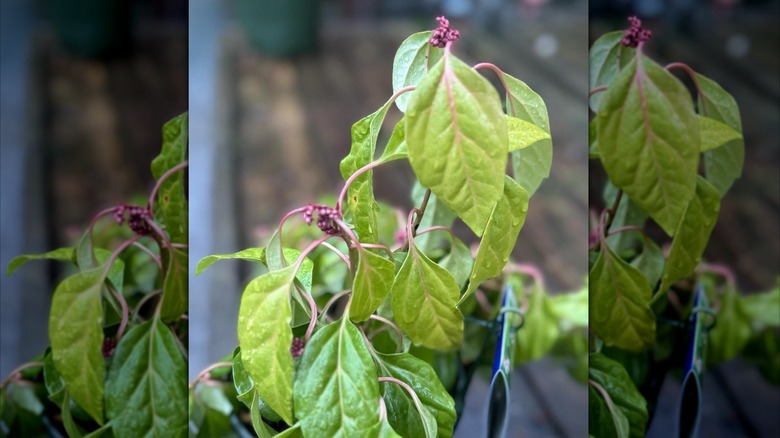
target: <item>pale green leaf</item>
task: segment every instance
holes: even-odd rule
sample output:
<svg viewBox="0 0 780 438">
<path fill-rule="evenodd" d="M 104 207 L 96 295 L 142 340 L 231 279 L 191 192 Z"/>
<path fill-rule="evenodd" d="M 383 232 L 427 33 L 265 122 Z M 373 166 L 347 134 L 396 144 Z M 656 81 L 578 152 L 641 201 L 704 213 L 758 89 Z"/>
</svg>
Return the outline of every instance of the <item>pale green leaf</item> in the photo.
<svg viewBox="0 0 780 438">
<path fill-rule="evenodd" d="M 468 280 L 472 270 L 474 261 L 472 258 L 470 250 L 458 237 L 450 236 L 451 240 L 450 249 L 446 256 L 441 259 L 439 265 L 451 273 L 455 279 L 461 291 Z"/>
<path fill-rule="evenodd" d="M 463 303 L 477 288 L 483 281 L 499 275 L 503 269 L 514 247 L 518 234 L 524 223 L 528 206 L 528 195 L 522 187 L 510 177 L 505 176 L 504 192 L 492 212 L 478 249 L 469 281 L 468 287 L 458 304 Z"/>
<path fill-rule="evenodd" d="M 393 282 L 395 271 L 395 266 L 393 262 L 368 250 L 360 250 L 358 262 L 352 288 L 352 302 L 350 307 L 349 316 L 355 322 L 365 321 L 384 301 L 390 291 Z"/>
<path fill-rule="evenodd" d="M 511 116 L 506 116 L 507 120 L 507 125 L 509 144 L 509 152 L 526 148 L 541 141 L 547 140 L 551 140 L 550 134 L 533 123 Z"/>
<path fill-rule="evenodd" d="M 751 320 L 743 302 L 735 291 L 731 290 L 721 296 L 716 325 L 708 333 L 708 338 L 706 360 L 709 365 L 714 365 L 732 359 L 738 355 L 748 343 L 751 335 Z"/>
<path fill-rule="evenodd" d="M 711 118 L 699 115 L 698 117 L 699 123 L 699 130 L 701 137 L 701 143 L 700 147 L 702 152 L 718 148 L 727 144 L 733 141 L 742 141 L 742 134 L 726 124 Z"/>
<path fill-rule="evenodd" d="M 10 275 L 21 266 L 31 260 L 39 260 L 46 259 L 71 262 L 75 263 L 76 259 L 75 252 L 75 248 L 69 247 L 67 248 L 61 248 L 41 254 L 30 254 L 14 257 L 7 266 L 6 275 Z"/>
<path fill-rule="evenodd" d="M 655 290 L 656 286 L 661 278 L 664 268 L 666 260 L 660 247 L 650 238 L 644 236 L 643 243 L 643 250 L 638 256 L 631 261 L 631 265 L 641 272 L 647 280 L 651 290 Z"/>
<path fill-rule="evenodd" d="M 621 259 L 608 246 L 604 245 L 589 275 L 589 318 L 590 328 L 609 345 L 614 345 L 628 350 L 635 351 L 646 349 L 655 342 L 656 319 L 649 306 L 652 293 L 647 280 L 642 273 Z"/>
<path fill-rule="evenodd" d="M 577 292 L 560 294 L 547 297 L 547 304 L 551 307 L 552 311 L 559 320 L 566 321 L 566 324 L 581 327 L 588 327 L 588 321 L 589 306 L 588 297 L 588 287 L 587 286 Z"/>
<path fill-rule="evenodd" d="M 346 317 L 317 331 L 306 345 L 296 375 L 294 391 L 294 400 L 296 416 L 300 419 L 301 429 L 305 436 L 349 437 L 360 436 L 379 422 L 379 390 L 376 369 L 362 336 L 357 328 Z"/>
<path fill-rule="evenodd" d="M 250 248 L 230 254 L 222 254 L 210 255 L 203 258 L 198 262 L 195 272 L 195 276 L 199 275 L 218 260 L 233 259 L 238 259 L 252 261 L 256 261 L 264 264 L 266 263 L 265 248 Z"/>
<path fill-rule="evenodd" d="M 395 55 L 393 64 L 392 75 L 393 93 L 407 86 L 413 85 L 417 85 L 427 73 L 430 67 L 434 65 L 442 56 L 443 50 L 433 46 L 428 43 L 432 33 L 431 31 L 425 31 L 416 33 L 408 37 L 400 46 Z M 406 112 L 406 108 L 409 98 L 410 93 L 405 93 L 396 98 L 396 105 L 401 112 Z"/>
<path fill-rule="evenodd" d="M 102 353 L 103 339 L 103 310 L 101 300 L 101 293 L 107 272 L 102 266 L 77 273 L 60 282 L 54 293 L 49 320 L 49 335 L 54 365 L 64 381 L 73 399 L 100 425 L 104 424 L 103 393 L 105 378 L 105 363 Z"/>
<path fill-rule="evenodd" d="M 539 359 L 548 353 L 557 340 L 560 333 L 558 316 L 545 292 L 537 288 L 530 294 L 528 301 L 528 307 L 524 314 L 523 328 L 516 333 L 515 350 L 515 363 L 518 364 Z"/>
<path fill-rule="evenodd" d="M 403 117 L 396 125 L 394 128 L 390 138 L 383 152 L 378 160 L 382 162 L 387 162 L 408 157 L 408 150 L 405 138 L 405 120 Z"/>
<path fill-rule="evenodd" d="M 129 330 L 122 338 L 118 345 L 111 363 L 106 384 L 106 410 L 113 426 L 113 432 L 117 438 L 128 437 L 160 436 L 177 437 L 186 434 L 188 417 L 187 398 L 187 364 L 177 346 L 176 340 L 168 327 L 159 318 L 154 318 Z"/>
<path fill-rule="evenodd" d="M 552 145 L 550 142 L 540 141 L 524 149 L 512 151 L 510 154 L 512 161 L 512 170 L 514 178 L 531 197 L 534 194 L 541 184 L 543 180 L 549 177 L 552 164 Z"/>
<path fill-rule="evenodd" d="M 292 312 L 289 298 L 295 277 L 295 267 L 291 266 L 280 270 L 267 273 L 256 278 L 248 284 L 242 296 L 238 320 L 238 335 L 242 361 L 246 370 L 251 377 L 260 396 L 289 425 L 293 425 L 292 404 L 293 378 L 293 359 L 290 352 L 293 336 L 289 325 L 292 318 Z"/>
<path fill-rule="evenodd" d="M 422 185 L 429 188 L 478 235 L 482 235 L 492 208 L 501 195 L 507 158 L 508 140 L 506 121 L 497 92 L 488 81 L 446 50 L 444 56 L 429 72 L 420 83 L 409 100 L 406 117 L 406 139 L 410 163 Z"/>
<path fill-rule="evenodd" d="M 408 254 L 394 280 L 391 290 L 393 313 L 399 326 L 415 344 L 439 350 L 454 350 L 462 343 L 464 325 L 463 316 L 456 306 L 459 294 L 459 288 L 452 274 L 432 261 L 415 246 L 414 242 L 410 241 Z"/>
<path fill-rule="evenodd" d="M 662 281 L 657 293 L 664 293 L 674 282 L 691 274 L 699 263 L 717 219 L 720 206 L 720 192 L 702 177 L 698 177 L 695 195 L 689 203 L 675 233 L 662 277 Z"/>
<path fill-rule="evenodd" d="M 597 124 L 600 158 L 609 177 L 616 186 L 623 189 L 637 205 L 647 212 L 663 229 L 668 235 L 672 235 L 688 203 L 695 191 L 700 145 L 698 123 L 688 91 L 681 82 L 646 56 L 638 55 L 621 71 L 605 93 L 597 115 Z"/>
<path fill-rule="evenodd" d="M 158 192 L 155 207 L 155 220 L 161 222 L 168 233 L 172 242 L 177 243 L 186 243 L 188 239 L 188 205 L 185 190 L 184 170 L 181 170 L 170 176 L 163 182 Z M 167 171 L 185 161 L 187 156 L 188 140 L 188 114 L 184 113 L 167 122 L 163 127 L 163 142 L 161 154 L 152 161 L 151 168 L 154 178 L 158 179 Z"/>
<path fill-rule="evenodd" d="M 780 287 L 776 286 L 772 291 L 761 293 L 757 293 L 740 297 L 743 303 L 743 308 L 751 320 L 754 327 L 757 326 L 759 330 L 765 327 L 773 327 L 775 328 L 780 326 Z"/>
</svg>

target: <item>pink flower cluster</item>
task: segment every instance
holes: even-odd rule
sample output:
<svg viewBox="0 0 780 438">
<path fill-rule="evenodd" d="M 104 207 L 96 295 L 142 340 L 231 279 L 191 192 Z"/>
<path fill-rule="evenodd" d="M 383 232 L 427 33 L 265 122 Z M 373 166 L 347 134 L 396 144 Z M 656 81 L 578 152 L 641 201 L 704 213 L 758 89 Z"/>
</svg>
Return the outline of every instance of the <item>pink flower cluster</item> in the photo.
<svg viewBox="0 0 780 438">
<path fill-rule="evenodd" d="M 113 216 L 117 224 L 123 224 L 125 219 L 125 212 L 128 216 L 128 226 L 137 234 L 142 235 L 146 235 L 150 234 L 152 230 L 147 221 L 152 219 L 148 210 L 142 207 L 123 204 L 121 204 L 115 208 Z"/>
<path fill-rule="evenodd" d="M 440 25 L 440 26 L 433 31 L 429 43 L 434 46 L 441 48 L 445 47 L 448 42 L 453 42 L 458 40 L 460 36 L 459 30 L 450 29 L 448 20 L 443 16 L 441 16 L 436 18 Z"/>
<path fill-rule="evenodd" d="M 649 41 L 652 37 L 652 33 L 650 30 L 641 28 L 641 21 L 635 16 L 628 17 L 631 27 L 625 30 L 621 42 L 625 46 L 635 48 L 641 43 Z"/>
<path fill-rule="evenodd" d="M 313 213 L 316 212 L 318 217 L 317 220 L 317 225 L 324 233 L 331 235 L 336 235 L 340 234 L 340 230 L 333 220 L 336 219 L 341 219 L 337 209 L 328 206 L 316 204 L 309 204 L 303 213 L 304 219 L 309 226 L 313 221 Z"/>
<path fill-rule="evenodd" d="M 301 356 L 302 355 L 305 344 L 303 340 L 299 338 L 294 338 L 290 349 L 291 354 L 293 358 L 297 358 Z"/>
</svg>

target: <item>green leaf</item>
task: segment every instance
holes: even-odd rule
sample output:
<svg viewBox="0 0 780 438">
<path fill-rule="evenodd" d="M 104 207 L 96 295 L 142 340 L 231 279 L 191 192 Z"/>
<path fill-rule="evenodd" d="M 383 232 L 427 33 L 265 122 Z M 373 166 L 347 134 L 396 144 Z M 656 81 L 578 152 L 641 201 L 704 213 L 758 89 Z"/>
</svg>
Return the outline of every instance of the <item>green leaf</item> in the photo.
<svg viewBox="0 0 780 438">
<path fill-rule="evenodd" d="M 410 240 L 408 254 L 395 278 L 391 289 L 393 313 L 399 326 L 415 344 L 422 345 L 440 350 L 453 350 L 459 346 L 463 337 L 463 316 L 456 306 L 459 294 L 459 288 L 452 274 L 432 261 L 415 246 L 414 242 Z"/>
<path fill-rule="evenodd" d="M 390 138 L 383 152 L 378 160 L 382 162 L 387 162 L 408 157 L 408 150 L 405 138 L 405 120 L 403 117 L 396 125 L 394 128 Z"/>
<path fill-rule="evenodd" d="M 775 328 L 780 326 L 780 286 L 776 286 L 772 291 L 747 295 L 739 298 L 743 303 L 743 308 L 748 315 L 754 326 L 758 326 L 756 331 L 762 330 L 765 326 Z"/>
<path fill-rule="evenodd" d="M 395 271 L 395 266 L 393 262 L 368 250 L 358 250 L 359 257 L 352 288 L 352 302 L 350 308 L 349 317 L 356 322 L 365 321 L 382 304 L 390 290 L 393 282 Z"/>
<path fill-rule="evenodd" d="M 439 437 L 451 437 L 456 419 L 454 400 L 441 383 L 433 368 L 426 362 L 408 353 L 386 354 L 376 353 L 377 365 L 381 376 L 394 377 L 408 384 L 415 392 L 423 405 L 434 417 Z M 405 390 L 393 382 L 384 382 L 384 389 L 385 399 L 388 406 L 388 418 L 394 430 L 403 436 L 410 437 L 420 435 L 423 425 L 417 412 L 410 413 L 408 409 L 414 409 L 411 398 Z M 399 407 L 405 410 L 399 411 L 394 407 Z"/>
<path fill-rule="evenodd" d="M 353 125 L 351 131 L 351 152 L 340 162 L 340 171 L 345 181 L 357 171 L 372 162 L 380 129 L 391 102 L 388 101 L 376 111 L 360 120 Z M 357 233 L 362 243 L 378 243 L 378 231 L 376 215 L 376 204 L 373 191 L 372 171 L 366 171 L 360 175 L 352 182 L 347 191 L 346 204 Z"/>
<path fill-rule="evenodd" d="M 522 329 L 516 332 L 515 355 L 515 363 L 518 364 L 539 359 L 548 353 L 557 340 L 560 333 L 559 323 L 557 315 L 546 294 L 541 289 L 537 288 L 530 294 L 527 312 L 524 313 L 524 323 Z"/>
<path fill-rule="evenodd" d="M 6 276 L 10 275 L 21 266 L 31 260 L 35 260 L 48 259 L 62 261 L 75 262 L 75 248 L 70 247 L 68 248 L 61 248 L 41 254 L 30 254 L 14 257 L 9 263 L 7 267 Z"/>
<path fill-rule="evenodd" d="M 111 363 L 106 384 L 106 409 L 116 437 L 168 436 L 173 437 L 182 436 L 186 433 L 188 417 L 187 398 L 187 365 L 179 350 L 175 339 L 169 328 L 159 318 L 153 318 L 129 330 L 120 340 Z"/>
<path fill-rule="evenodd" d="M 594 385 L 590 384 L 588 388 L 589 395 L 588 399 L 589 403 L 588 409 L 589 421 L 589 435 L 593 437 L 604 437 L 629 438 L 629 425 L 628 420 L 623 412 L 614 403 L 608 393 L 604 396 Z"/>
<path fill-rule="evenodd" d="M 665 266 L 666 260 L 660 247 L 652 239 L 643 236 L 643 250 L 641 254 L 632 260 L 631 265 L 642 273 L 647 280 L 651 290 L 655 290 L 655 288 L 661 278 Z"/>
<path fill-rule="evenodd" d="M 198 384 L 195 389 L 196 406 L 203 410 L 202 416 L 202 420 L 199 425 L 197 435 L 190 433 L 193 438 L 229 437 L 236 436 L 233 432 L 230 417 L 232 413 L 232 405 L 223 392 L 221 387 L 203 384 Z"/>
<path fill-rule="evenodd" d="M 709 331 L 706 360 L 710 366 L 732 359 L 740 353 L 747 343 L 751 334 L 751 321 L 743 302 L 735 291 L 731 290 L 721 296 L 716 325 Z"/>
<path fill-rule="evenodd" d="M 547 140 L 551 140 L 550 134 L 546 131 L 532 123 L 512 116 L 506 116 L 507 120 L 507 125 L 509 144 L 509 152 L 526 148 L 541 141 Z"/>
<path fill-rule="evenodd" d="M 470 249 L 459 239 L 454 236 L 450 236 L 451 240 L 450 250 L 448 254 L 441 259 L 439 263 L 441 267 L 445 269 L 451 273 L 455 279 L 461 291 L 468 280 L 473 268 L 474 261 L 472 258 Z"/>
<path fill-rule="evenodd" d="M 61 282 L 56 289 L 53 296 L 49 320 L 49 336 L 54 364 L 67 386 L 73 399 L 100 425 L 104 423 L 103 394 L 105 375 L 105 364 L 102 352 L 104 338 L 102 325 L 103 311 L 101 300 L 101 293 L 107 272 L 106 268 L 102 266 L 74 274 Z"/>
<path fill-rule="evenodd" d="M 534 194 L 541 184 L 543 180 L 549 176 L 552 163 L 552 147 L 551 143 L 543 142 L 538 142 L 524 149 L 511 152 L 513 177 L 526 191 L 531 196 Z"/>
<path fill-rule="evenodd" d="M 294 400 L 296 416 L 300 419 L 301 429 L 305 436 L 342 436 L 346 437 L 361 436 L 369 429 L 379 422 L 379 410 L 378 406 L 379 392 L 376 368 L 367 349 L 362 336 L 356 327 L 346 317 L 341 320 L 328 325 L 316 332 L 309 341 L 304 350 L 296 375 L 294 391 Z"/>
<path fill-rule="evenodd" d="M 647 57 L 639 54 L 619 74 L 604 95 L 597 117 L 598 140 L 601 160 L 609 177 L 616 186 L 622 189 L 671 236 L 695 190 L 700 146 L 698 123 L 688 91 L 680 81 Z"/>
<path fill-rule="evenodd" d="M 444 51 L 429 44 L 432 31 L 425 31 L 416 33 L 408 37 L 400 46 L 395 55 L 393 64 L 392 77 L 393 91 L 394 93 L 407 86 L 413 85 L 417 85 L 427 73 L 430 67 L 434 65 L 441 58 Z M 396 105 L 401 112 L 406 112 L 406 107 L 411 93 L 405 93 L 396 98 Z"/>
<path fill-rule="evenodd" d="M 184 171 L 182 170 L 168 177 L 162 184 L 159 189 L 155 206 L 155 220 L 161 222 L 170 236 L 171 241 L 175 243 L 186 243 L 188 239 L 188 208 L 185 190 Z M 154 178 L 158 179 L 169 170 L 186 160 L 188 143 L 188 114 L 184 113 L 167 122 L 162 128 L 163 138 L 162 152 L 151 162 L 151 168 Z"/>
<path fill-rule="evenodd" d="M 48 394 L 48 398 L 58 406 L 62 408 L 66 393 L 65 383 L 59 373 L 58 373 L 54 364 L 53 357 L 51 353 L 51 349 L 48 349 L 44 357 L 44 381 Z"/>
<path fill-rule="evenodd" d="M 657 293 L 665 293 L 674 282 L 691 274 L 697 266 L 709 240 L 710 235 L 716 223 L 720 206 L 720 193 L 702 177 L 697 177 L 696 195 L 690 201 L 676 230 L 664 270 L 661 285 Z"/>
<path fill-rule="evenodd" d="M 232 369 L 234 386 L 237 394 L 237 399 L 243 403 L 248 409 L 258 409 L 260 415 L 272 422 L 278 422 L 282 418 L 267 405 L 258 394 L 255 388 L 254 382 L 249 374 L 246 370 L 241 359 L 241 355 L 240 348 L 237 348 L 233 360 L 233 365 Z"/>
<path fill-rule="evenodd" d="M 620 42 L 623 36 L 623 31 L 614 31 L 602 35 L 594 42 L 589 51 L 589 89 L 592 90 L 599 86 L 610 85 L 623 67 L 625 67 L 634 56 L 636 51 L 634 48 L 630 48 L 623 46 Z M 598 112 L 599 108 L 604 92 L 599 92 L 592 95 L 589 100 L 591 111 Z"/>
<path fill-rule="evenodd" d="M 218 260 L 233 259 L 238 259 L 259 262 L 265 264 L 266 262 L 266 248 L 249 248 L 230 254 L 222 254 L 210 255 L 203 258 L 198 262 L 195 272 L 196 277 L 204 271 Z"/>
<path fill-rule="evenodd" d="M 616 229 L 623 226 L 632 225 L 642 228 L 646 222 L 648 217 L 647 213 L 630 200 L 629 196 L 624 194 L 621 199 L 610 229 Z M 638 236 L 632 233 L 622 232 L 607 237 L 607 241 L 617 254 L 621 254 L 628 249 L 632 247 L 637 240 Z M 604 195 L 605 205 L 610 206 L 614 205 L 615 197 L 617 196 L 618 190 L 611 182 L 607 182 L 604 189 Z"/>
<path fill-rule="evenodd" d="M 589 320 L 591 329 L 604 340 L 606 345 L 614 345 L 632 351 L 637 351 L 648 348 L 654 343 L 656 324 L 655 317 L 649 306 L 652 293 L 647 280 L 642 273 L 618 257 L 607 245 L 603 244 L 602 249 L 589 275 Z"/>
<path fill-rule="evenodd" d="M 547 297 L 546 303 L 551 309 L 555 317 L 560 320 L 565 321 L 567 326 L 572 325 L 576 327 L 588 327 L 588 316 L 589 312 L 588 305 L 588 288 L 586 284 L 584 288 L 576 292 L 559 294 Z"/>
<path fill-rule="evenodd" d="M 293 359 L 290 352 L 293 336 L 289 325 L 292 318 L 292 312 L 289 298 L 295 277 L 294 267 L 290 266 L 281 270 L 267 273 L 256 278 L 248 284 L 243 294 L 239 310 L 238 327 L 238 335 L 242 362 L 255 384 L 256 389 L 263 400 L 289 425 L 293 424 L 292 406 L 293 384 Z"/>
<path fill-rule="evenodd" d="M 431 69 L 412 94 L 408 105 L 406 117 L 406 138 L 410 163 L 422 185 L 429 188 L 479 236 L 483 234 L 490 212 L 501 194 L 507 157 L 508 139 L 506 124 L 498 94 L 488 81 L 446 50 L 443 58 Z"/>
<path fill-rule="evenodd" d="M 179 319 L 188 309 L 188 253 L 183 250 L 172 248 L 163 250 L 163 258 L 166 263 L 165 276 L 163 283 L 162 294 L 162 301 L 160 311 L 160 315 L 164 322 L 168 323 Z"/>
<path fill-rule="evenodd" d="M 125 264 L 121 258 L 117 257 L 109 268 L 107 278 L 113 287 L 120 293 L 122 294 L 124 279 Z M 95 248 L 94 251 L 95 258 L 98 265 L 105 265 L 112 255 L 112 251 L 101 248 Z"/>
<path fill-rule="evenodd" d="M 272 430 L 267 426 L 263 420 L 260 408 L 262 401 L 257 391 L 251 391 L 253 397 L 250 404 L 250 416 L 253 428 L 258 437 L 262 438 L 274 436 Z"/>
<path fill-rule="evenodd" d="M 634 385 L 625 369 L 617 362 L 599 353 L 591 353 L 589 357 L 589 378 L 599 384 L 606 390 L 615 406 L 620 409 L 627 419 L 630 426 L 629 437 L 644 437 L 648 416 L 645 400 Z"/>
<path fill-rule="evenodd" d="M 482 281 L 500 275 L 514 247 L 518 234 L 524 223 L 528 206 L 528 195 L 520 185 L 506 175 L 503 195 L 496 204 L 491 214 L 484 234 L 480 243 L 469 280 L 468 288 L 458 303 L 459 306 L 475 291 Z"/>
<path fill-rule="evenodd" d="M 698 117 L 699 123 L 699 130 L 701 137 L 701 150 L 702 152 L 718 148 L 727 144 L 733 141 L 742 141 L 742 134 L 724 123 L 711 118 L 699 115 Z"/>
<path fill-rule="evenodd" d="M 744 161 L 744 143 L 742 139 L 735 139 L 716 149 L 704 151 L 704 162 L 705 174 L 708 181 L 720 191 L 721 195 L 726 193 L 735 181 L 741 174 Z M 700 91 L 698 102 L 699 111 L 704 116 L 723 123 L 727 125 L 739 133 L 742 133 L 742 125 L 738 107 L 735 99 L 718 84 L 714 81 L 697 73 L 695 77 Z"/>
</svg>

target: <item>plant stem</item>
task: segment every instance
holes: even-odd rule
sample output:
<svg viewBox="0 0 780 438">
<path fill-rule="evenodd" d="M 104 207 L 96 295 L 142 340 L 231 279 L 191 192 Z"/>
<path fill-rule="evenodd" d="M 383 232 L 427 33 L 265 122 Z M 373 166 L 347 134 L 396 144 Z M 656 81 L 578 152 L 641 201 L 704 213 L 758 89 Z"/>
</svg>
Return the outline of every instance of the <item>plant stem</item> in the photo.
<svg viewBox="0 0 780 438">
<path fill-rule="evenodd" d="M 153 260 L 160 270 L 163 270 L 162 266 L 161 259 L 148 248 L 138 242 L 133 242 L 133 246 L 138 248 L 144 252 Z"/>
<path fill-rule="evenodd" d="M 207 377 L 211 371 L 217 369 L 217 368 L 232 367 L 233 364 L 230 362 L 218 362 L 209 366 L 203 370 L 190 382 L 189 387 L 192 388 L 201 380 Z"/>
<path fill-rule="evenodd" d="M 400 386 L 406 390 L 412 398 L 416 408 L 421 414 L 423 408 L 424 408 L 417 395 L 415 391 L 406 383 L 394 377 L 383 377 L 378 377 L 378 381 L 383 383 L 387 382 L 396 384 Z"/>
<path fill-rule="evenodd" d="M 128 306 L 123 296 L 119 293 L 111 286 L 107 286 L 107 288 L 114 298 L 119 302 L 121 310 L 121 320 L 115 337 L 118 345 L 118 343 L 121 339 L 128 322 Z"/>
<path fill-rule="evenodd" d="M 495 72 L 505 90 L 507 96 L 511 93 L 505 81 L 504 76 L 504 72 L 500 68 L 495 65 L 491 63 L 480 63 L 471 67 L 475 70 L 483 69 L 484 68 L 489 69 Z M 513 100 L 511 99 L 506 99 L 511 109 L 511 115 L 515 115 L 516 111 Z"/>
<path fill-rule="evenodd" d="M 686 72 L 693 82 L 696 89 L 699 97 L 703 95 L 695 73 L 691 67 L 684 63 L 679 62 L 675 62 L 669 64 L 664 67 L 667 70 L 678 69 L 682 70 Z M 703 115 L 707 117 L 707 110 L 705 101 L 702 99 L 698 99 L 701 103 L 701 107 L 700 109 Z"/>
<path fill-rule="evenodd" d="M 370 318 L 384 323 L 395 331 L 399 339 L 399 343 L 397 344 L 397 348 L 396 352 L 399 353 L 401 352 L 404 337 L 403 333 L 399 327 L 390 320 L 375 314 L 372 314 L 368 317 Z"/>
<path fill-rule="evenodd" d="M 589 95 L 588 96 L 590 97 L 599 92 L 604 91 L 608 89 L 608 86 L 606 85 L 600 85 L 602 86 L 598 86 L 593 89 L 589 91 Z"/>
<path fill-rule="evenodd" d="M 188 166 L 188 161 L 184 161 L 171 168 L 167 171 L 157 180 L 155 185 L 149 197 L 147 205 L 147 209 L 149 212 L 151 217 L 154 217 L 153 210 L 154 201 L 161 186 L 171 175 L 184 168 Z"/>
<path fill-rule="evenodd" d="M 353 182 L 358 177 L 362 174 L 382 164 L 382 161 L 377 160 L 371 162 L 355 171 L 346 181 L 345 184 L 340 193 L 337 201 L 336 208 L 340 216 L 343 216 L 343 210 L 342 205 L 348 189 Z"/>
<path fill-rule="evenodd" d="M 114 262 L 120 253 L 130 246 L 144 236 L 139 235 L 135 235 L 129 239 L 125 241 L 117 247 L 117 249 L 113 251 L 106 263 L 105 272 L 107 273 L 111 266 Z"/>
<path fill-rule="evenodd" d="M 385 245 L 381 244 L 375 244 L 367 243 L 365 244 L 361 243 L 360 246 L 365 249 L 367 248 L 374 249 L 379 249 L 384 251 L 388 256 L 391 261 L 393 260 L 393 253 L 391 249 Z"/>
<path fill-rule="evenodd" d="M 545 290 L 544 276 L 540 269 L 536 266 L 531 264 L 519 263 L 512 263 L 508 265 L 508 267 L 510 272 L 518 273 L 523 275 L 530 276 L 533 280 L 536 285 L 543 290 Z"/>
<path fill-rule="evenodd" d="M 639 232 L 646 237 L 647 237 L 646 233 L 644 229 L 638 226 L 632 225 L 625 225 L 627 226 L 622 226 L 615 229 L 607 232 L 607 236 L 609 236 L 617 234 L 624 231 L 635 231 Z"/>
<path fill-rule="evenodd" d="M 325 305 L 322 310 L 321 315 L 323 317 L 327 317 L 327 313 L 329 309 L 337 300 L 350 293 L 352 289 L 347 289 L 338 292 L 331 297 L 330 299 Z"/>
<path fill-rule="evenodd" d="M 315 327 L 318 316 L 318 311 L 316 303 L 313 299 L 310 294 L 298 287 L 298 292 L 306 299 L 310 307 L 311 319 L 304 338 L 304 343 L 307 343 L 312 334 Z M 326 235 L 312 242 L 300 255 L 293 266 L 293 270 L 297 272 L 306 256 L 320 244 L 326 240 L 335 236 L 331 235 Z"/>
<path fill-rule="evenodd" d="M 152 291 L 146 293 L 142 299 L 138 302 L 130 319 L 134 321 L 137 317 L 140 310 L 143 306 L 147 302 L 152 298 L 157 295 L 162 293 L 161 288 L 156 290 Z"/>
<path fill-rule="evenodd" d="M 10 372 L 7 378 L 0 382 L 0 388 L 5 388 L 11 381 L 18 380 L 22 371 L 28 368 L 39 367 L 45 366 L 42 362 L 32 361 L 33 362 L 28 362 L 21 365 L 15 369 Z"/>
<path fill-rule="evenodd" d="M 337 254 L 341 260 L 345 263 L 348 269 L 350 269 L 350 262 L 346 255 L 344 254 L 334 246 L 331 244 L 327 242 L 322 242 L 322 246 L 323 246 L 329 249 L 333 252 Z"/>
</svg>

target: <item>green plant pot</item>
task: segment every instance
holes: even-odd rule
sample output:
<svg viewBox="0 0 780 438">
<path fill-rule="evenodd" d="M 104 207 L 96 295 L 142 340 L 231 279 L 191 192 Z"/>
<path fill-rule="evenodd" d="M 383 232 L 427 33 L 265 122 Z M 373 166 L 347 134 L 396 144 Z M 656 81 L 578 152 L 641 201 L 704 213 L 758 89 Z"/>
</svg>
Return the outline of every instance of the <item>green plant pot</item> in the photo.
<svg viewBox="0 0 780 438">
<path fill-rule="evenodd" d="M 316 51 L 319 22 L 319 2 L 315 0 L 263 0 L 237 0 L 235 5 L 237 14 L 253 47 L 271 56 L 278 57 L 284 57 Z"/>
<path fill-rule="evenodd" d="M 128 39 L 129 35 L 131 16 L 127 7 L 129 3 L 118 0 L 47 0 L 46 4 L 49 17 L 60 42 L 65 49 L 77 55 L 88 57 L 95 57 L 105 55 L 116 51 Z"/>
</svg>

